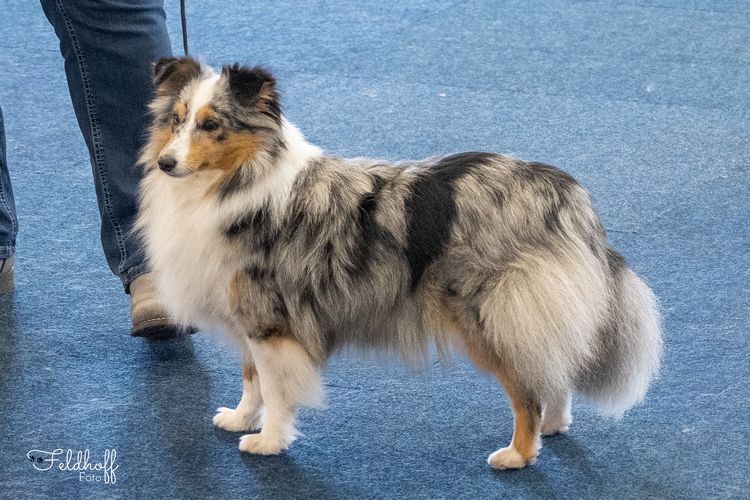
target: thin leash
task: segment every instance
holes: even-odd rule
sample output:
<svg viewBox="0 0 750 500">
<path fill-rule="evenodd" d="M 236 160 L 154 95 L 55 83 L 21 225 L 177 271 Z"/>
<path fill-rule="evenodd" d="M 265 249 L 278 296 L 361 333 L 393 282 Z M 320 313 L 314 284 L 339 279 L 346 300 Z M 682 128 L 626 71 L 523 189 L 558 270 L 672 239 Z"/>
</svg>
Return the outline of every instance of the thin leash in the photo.
<svg viewBox="0 0 750 500">
<path fill-rule="evenodd" d="M 186 57 L 188 54 L 188 47 L 187 28 L 187 24 L 185 8 L 185 0 L 180 0 L 180 9 L 182 29 L 183 44 L 184 54 Z"/>
</svg>

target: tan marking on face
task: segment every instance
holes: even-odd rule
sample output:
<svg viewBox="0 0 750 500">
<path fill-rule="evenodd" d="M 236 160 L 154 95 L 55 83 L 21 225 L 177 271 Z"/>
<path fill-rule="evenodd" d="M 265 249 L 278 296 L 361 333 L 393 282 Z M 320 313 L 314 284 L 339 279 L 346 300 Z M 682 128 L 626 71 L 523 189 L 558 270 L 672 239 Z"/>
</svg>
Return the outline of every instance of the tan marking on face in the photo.
<svg viewBox="0 0 750 500">
<path fill-rule="evenodd" d="M 154 148 L 157 152 L 161 152 L 171 140 L 173 135 L 170 125 L 156 130 L 153 133 L 151 142 L 154 146 Z"/>
<path fill-rule="evenodd" d="M 166 126 L 152 131 L 151 140 L 148 146 L 149 150 L 153 152 L 155 159 L 158 159 L 164 149 L 170 142 L 173 136 L 173 131 L 171 126 Z M 154 161 L 153 168 L 158 169 L 156 161 Z"/>
<path fill-rule="evenodd" d="M 208 106 L 205 106 L 197 111 L 196 116 L 197 123 L 202 123 L 208 120 L 215 120 L 216 114 L 214 110 Z"/>
<path fill-rule="evenodd" d="M 180 119 L 181 123 L 182 121 L 183 123 L 186 118 L 187 114 L 187 107 L 185 103 L 183 102 L 179 102 L 175 107 L 175 112 Z"/>
<path fill-rule="evenodd" d="M 192 171 L 207 170 L 216 170 L 221 171 L 220 182 L 234 174 L 241 165 L 255 156 L 260 147 L 260 140 L 257 136 L 247 133 L 228 132 L 219 130 L 214 133 L 197 130 L 190 141 L 189 151 L 186 160 L 186 168 Z"/>
</svg>

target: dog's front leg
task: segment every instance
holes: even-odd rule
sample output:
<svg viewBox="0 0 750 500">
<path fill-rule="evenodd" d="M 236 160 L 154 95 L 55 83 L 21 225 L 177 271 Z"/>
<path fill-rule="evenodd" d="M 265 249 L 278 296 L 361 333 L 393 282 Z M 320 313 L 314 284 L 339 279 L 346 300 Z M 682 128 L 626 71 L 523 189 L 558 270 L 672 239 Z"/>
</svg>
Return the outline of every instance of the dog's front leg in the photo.
<svg viewBox="0 0 750 500">
<path fill-rule="evenodd" d="M 243 370 L 242 374 L 243 390 L 241 400 L 235 409 L 220 407 L 213 419 L 214 425 L 226 430 L 235 432 L 242 431 L 252 431 L 261 428 L 263 416 L 263 400 L 261 394 L 257 370 L 251 354 L 247 348 L 243 356 Z"/>
<path fill-rule="evenodd" d="M 264 339 L 248 339 L 248 346 L 255 361 L 262 398 L 265 405 L 265 417 L 261 432 L 257 434 L 249 434 L 242 437 L 239 446 L 240 450 L 256 454 L 270 455 L 279 453 L 288 447 L 297 435 L 294 426 L 297 410 L 301 405 L 314 406 L 321 404 L 323 393 L 322 382 L 313 362 L 305 349 L 290 336 L 272 336 Z"/>
</svg>

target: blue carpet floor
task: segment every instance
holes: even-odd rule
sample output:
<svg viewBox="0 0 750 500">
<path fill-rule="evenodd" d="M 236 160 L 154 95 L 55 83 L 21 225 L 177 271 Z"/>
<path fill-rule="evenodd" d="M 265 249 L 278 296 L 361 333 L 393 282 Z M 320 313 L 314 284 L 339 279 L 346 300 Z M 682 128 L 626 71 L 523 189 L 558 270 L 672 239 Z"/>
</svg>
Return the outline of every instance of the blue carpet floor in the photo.
<svg viewBox="0 0 750 500">
<path fill-rule="evenodd" d="M 213 65 L 235 62 L 261 63 L 275 70 L 286 114 L 312 142 L 336 154 L 402 159 L 469 150 L 489 150 L 556 165 L 574 174 L 593 195 L 614 244 L 655 290 L 665 313 L 665 352 L 662 373 L 644 402 L 618 422 L 603 419 L 578 401 L 574 405 L 574 421 L 569 434 L 546 439 L 537 464 L 518 472 L 497 472 L 486 466 L 487 455 L 510 440 L 513 416 L 500 386 L 462 360 L 413 375 L 396 363 L 385 366 L 348 357 L 335 358 L 325 373 L 328 408 L 301 413 L 301 436 L 287 453 L 268 459 L 239 453 L 238 435 L 213 428 L 210 420 L 216 407 L 236 405 L 240 395 L 240 360 L 217 339 L 201 333 L 187 340 L 150 344 L 129 337 L 128 300 L 106 266 L 98 240 L 98 216 L 87 153 L 72 111 L 56 40 L 36 1 L 4 0 L 0 9 L 0 100 L 5 116 L 8 156 L 20 218 L 15 294 L 0 301 L 0 498 L 166 498 L 356 499 L 631 498 L 696 499 L 750 498 L 750 2 L 734 0 L 501 0 L 375 0 L 315 2 L 187 0 L 191 52 Z M 107 449 L 116 451 L 116 484 L 82 480 L 76 471 L 36 470 L 26 457 L 33 450 L 89 450 L 92 462 L 101 462 Z M 176 0 L 166 1 L 173 44 L 179 54 L 179 12 Z"/>
</svg>

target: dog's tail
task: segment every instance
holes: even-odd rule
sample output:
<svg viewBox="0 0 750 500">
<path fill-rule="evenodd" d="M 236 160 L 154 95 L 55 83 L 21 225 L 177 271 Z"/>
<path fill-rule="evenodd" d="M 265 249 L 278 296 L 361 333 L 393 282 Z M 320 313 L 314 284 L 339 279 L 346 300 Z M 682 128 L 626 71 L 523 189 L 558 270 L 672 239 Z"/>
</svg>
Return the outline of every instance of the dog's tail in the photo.
<svg viewBox="0 0 750 500">
<path fill-rule="evenodd" d="M 523 264 L 504 271 L 497 284 L 487 296 L 480 310 L 489 343 L 515 375 L 514 383 L 520 385 L 544 402 L 556 401 L 573 392 L 581 394 L 605 414 L 618 417 L 644 397 L 650 382 L 658 372 L 661 353 L 661 334 L 659 313 L 655 296 L 627 265 L 623 257 L 607 245 L 603 250 L 603 262 L 581 242 L 565 252 L 525 257 Z"/>
<path fill-rule="evenodd" d="M 603 413 L 618 417 L 643 399 L 651 381 L 658 374 L 662 349 L 662 335 L 657 301 L 652 291 L 627 265 L 624 258 L 610 247 L 607 252 L 607 259 L 610 272 L 608 316 L 598 332 L 593 359 L 579 374 L 576 381 L 576 390 L 597 406 Z"/>
</svg>

